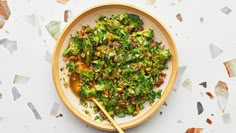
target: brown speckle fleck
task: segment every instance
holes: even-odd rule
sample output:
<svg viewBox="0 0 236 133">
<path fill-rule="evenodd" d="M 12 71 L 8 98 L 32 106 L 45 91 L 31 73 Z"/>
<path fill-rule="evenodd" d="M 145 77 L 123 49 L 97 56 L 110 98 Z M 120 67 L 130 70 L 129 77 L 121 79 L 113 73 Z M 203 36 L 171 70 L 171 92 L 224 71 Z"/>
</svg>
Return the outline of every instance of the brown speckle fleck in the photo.
<svg viewBox="0 0 236 133">
<path fill-rule="evenodd" d="M 181 23 L 183 20 L 182 16 L 179 12 L 176 16 L 176 17 Z"/>
<path fill-rule="evenodd" d="M 207 123 L 211 125 L 212 123 L 212 119 L 211 121 L 208 117 L 206 120 Z"/>
</svg>

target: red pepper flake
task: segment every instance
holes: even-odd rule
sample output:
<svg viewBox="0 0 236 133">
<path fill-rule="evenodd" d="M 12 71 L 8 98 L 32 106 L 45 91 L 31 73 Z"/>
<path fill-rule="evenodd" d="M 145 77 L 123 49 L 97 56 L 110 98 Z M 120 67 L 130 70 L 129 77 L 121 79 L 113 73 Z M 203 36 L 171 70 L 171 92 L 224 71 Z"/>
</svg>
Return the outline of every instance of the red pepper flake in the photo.
<svg viewBox="0 0 236 133">
<path fill-rule="evenodd" d="M 181 23 L 183 20 L 183 19 L 180 13 L 179 12 L 176 16 L 176 17 Z"/>
<path fill-rule="evenodd" d="M 61 117 L 63 117 L 63 114 L 60 114 L 56 116 L 56 118 Z"/>
<path fill-rule="evenodd" d="M 212 124 L 212 122 L 208 117 L 206 121 L 208 124 Z"/>
<path fill-rule="evenodd" d="M 185 133 L 202 133 L 202 128 L 188 128 Z"/>
<path fill-rule="evenodd" d="M 211 92 L 206 92 L 206 96 L 207 94 L 210 98 L 211 99 L 215 98 L 214 97 Z"/>
</svg>

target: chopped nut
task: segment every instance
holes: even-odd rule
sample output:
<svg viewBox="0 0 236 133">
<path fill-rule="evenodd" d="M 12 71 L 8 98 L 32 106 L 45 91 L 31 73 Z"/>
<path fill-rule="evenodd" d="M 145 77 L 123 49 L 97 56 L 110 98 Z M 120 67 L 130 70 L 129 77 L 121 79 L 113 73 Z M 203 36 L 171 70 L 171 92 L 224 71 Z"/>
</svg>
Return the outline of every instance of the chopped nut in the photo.
<svg viewBox="0 0 236 133">
<path fill-rule="evenodd" d="M 142 68 L 143 67 L 143 63 L 141 62 L 139 62 L 139 68 Z"/>
<path fill-rule="evenodd" d="M 139 114 L 139 111 L 134 111 L 133 114 L 133 116 L 135 116 Z"/>
<path fill-rule="evenodd" d="M 108 91 L 104 91 L 106 99 L 107 98 L 109 97 L 109 92 Z"/>
<path fill-rule="evenodd" d="M 151 68 L 149 67 L 145 69 L 149 74 L 151 72 Z"/>
<path fill-rule="evenodd" d="M 109 34 L 108 39 L 110 42 L 112 40 L 113 36 L 113 34 Z"/>
<path fill-rule="evenodd" d="M 161 71 L 159 74 L 162 76 L 166 76 L 166 72 L 165 71 Z"/>
<path fill-rule="evenodd" d="M 72 60 L 76 60 L 77 57 L 75 56 L 70 56 L 70 58 L 68 59 Z"/>
<path fill-rule="evenodd" d="M 159 81 L 156 81 L 155 83 L 156 87 L 160 87 L 160 84 L 161 86 L 164 82 L 164 79 L 161 77 L 159 77 Z"/>
<path fill-rule="evenodd" d="M 101 52 L 96 52 L 95 54 L 96 56 L 101 57 Z"/>
<path fill-rule="evenodd" d="M 117 88 L 118 93 L 119 92 L 123 92 L 123 88 Z"/>
<path fill-rule="evenodd" d="M 63 57 L 63 61 L 66 62 L 68 61 L 68 58 L 67 57 Z"/>
</svg>

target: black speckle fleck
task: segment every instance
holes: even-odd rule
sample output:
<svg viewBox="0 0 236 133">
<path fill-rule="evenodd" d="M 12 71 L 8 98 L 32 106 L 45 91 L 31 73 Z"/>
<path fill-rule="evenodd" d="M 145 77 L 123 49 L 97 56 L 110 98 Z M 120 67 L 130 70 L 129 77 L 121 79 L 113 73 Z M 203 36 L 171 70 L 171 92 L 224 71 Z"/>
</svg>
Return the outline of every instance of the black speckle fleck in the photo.
<svg viewBox="0 0 236 133">
<path fill-rule="evenodd" d="M 63 114 L 60 114 L 56 116 L 56 118 L 61 117 L 63 117 Z"/>
<path fill-rule="evenodd" d="M 204 87 L 205 88 L 207 88 L 207 82 L 203 82 L 198 85 L 200 85 Z"/>
</svg>

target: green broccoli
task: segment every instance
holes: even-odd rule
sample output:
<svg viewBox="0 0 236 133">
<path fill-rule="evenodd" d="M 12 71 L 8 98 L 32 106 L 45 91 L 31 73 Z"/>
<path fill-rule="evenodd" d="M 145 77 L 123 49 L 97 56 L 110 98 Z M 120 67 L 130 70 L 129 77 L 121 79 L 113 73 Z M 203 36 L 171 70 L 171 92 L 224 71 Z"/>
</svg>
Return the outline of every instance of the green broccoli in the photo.
<svg viewBox="0 0 236 133">
<path fill-rule="evenodd" d="M 132 14 L 128 14 L 129 17 L 128 22 L 129 20 L 129 24 L 133 30 L 133 31 L 137 31 L 143 24 L 143 22 L 138 15 Z"/>
<path fill-rule="evenodd" d="M 88 82 L 94 79 L 94 73 L 90 71 L 86 70 L 82 70 L 79 74 L 81 81 L 86 82 Z"/>
<path fill-rule="evenodd" d="M 66 68 L 68 68 L 69 72 L 75 71 L 76 67 L 74 60 L 70 60 L 68 64 L 66 64 Z"/>
<path fill-rule="evenodd" d="M 150 42 L 148 41 L 147 40 L 144 36 L 140 36 L 136 37 L 136 38 L 139 44 L 141 44 L 145 46 L 150 45 Z"/>
<path fill-rule="evenodd" d="M 96 85 L 94 86 L 96 91 L 104 91 L 105 85 L 103 84 L 99 84 L 101 85 Z"/>
<path fill-rule="evenodd" d="M 156 92 L 157 98 L 161 98 L 162 92 L 162 90 L 160 89 Z"/>
<path fill-rule="evenodd" d="M 124 14 L 120 14 L 115 17 L 115 19 L 121 21 L 125 19 L 129 19 L 127 18 L 129 17 L 127 13 L 122 13 Z"/>
<path fill-rule="evenodd" d="M 77 55 L 80 51 L 78 44 L 76 42 L 76 40 L 75 42 L 72 38 L 69 44 L 69 46 L 63 53 L 63 55 L 64 57 L 70 55 L 70 54 L 75 55 Z"/>
<path fill-rule="evenodd" d="M 95 89 L 91 89 L 86 85 L 85 85 L 81 87 L 80 90 L 80 96 L 83 98 L 89 98 L 97 96 L 96 95 L 96 90 Z"/>
<path fill-rule="evenodd" d="M 136 32 L 132 35 L 137 36 L 142 36 L 146 38 L 147 40 L 151 40 L 152 39 L 154 35 L 154 31 L 151 29 L 145 29 L 145 30 L 137 32 Z"/>
<path fill-rule="evenodd" d="M 160 60 L 162 60 L 164 62 L 168 61 L 171 57 L 171 54 L 169 50 L 167 50 L 163 49 L 159 51 L 158 55 Z"/>
<path fill-rule="evenodd" d="M 131 104 L 127 106 L 127 110 L 129 114 L 133 114 L 133 113 L 135 110 L 135 106 Z"/>
</svg>

